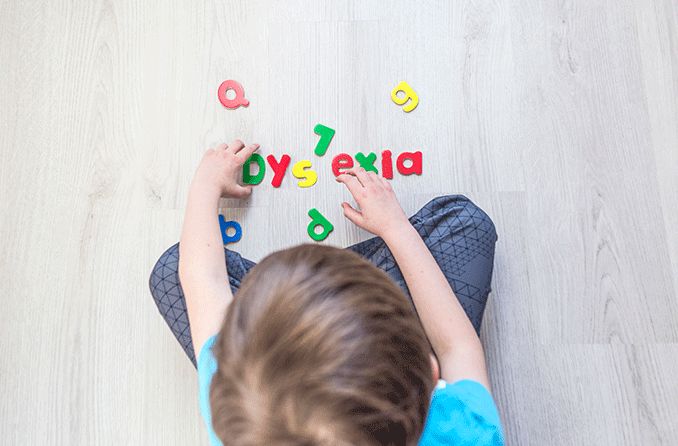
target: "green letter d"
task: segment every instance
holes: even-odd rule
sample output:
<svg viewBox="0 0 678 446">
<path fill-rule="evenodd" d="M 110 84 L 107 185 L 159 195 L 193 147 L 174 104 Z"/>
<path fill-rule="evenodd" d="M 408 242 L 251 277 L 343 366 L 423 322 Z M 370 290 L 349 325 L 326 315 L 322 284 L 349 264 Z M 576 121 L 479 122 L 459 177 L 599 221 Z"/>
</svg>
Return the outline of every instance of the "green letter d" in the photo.
<svg viewBox="0 0 678 446">
<path fill-rule="evenodd" d="M 322 241 L 332 232 L 334 228 L 332 224 L 316 209 L 312 208 L 308 213 L 309 217 L 312 219 L 307 228 L 308 235 L 315 241 Z M 320 225 L 324 230 L 320 233 L 316 233 L 315 229 Z"/>
<path fill-rule="evenodd" d="M 246 184 L 257 185 L 262 182 L 265 175 L 265 163 L 263 157 L 257 153 L 253 153 L 245 162 L 243 165 L 243 183 Z M 253 177 L 250 172 L 252 162 L 256 162 L 258 166 L 258 172 Z"/>
</svg>

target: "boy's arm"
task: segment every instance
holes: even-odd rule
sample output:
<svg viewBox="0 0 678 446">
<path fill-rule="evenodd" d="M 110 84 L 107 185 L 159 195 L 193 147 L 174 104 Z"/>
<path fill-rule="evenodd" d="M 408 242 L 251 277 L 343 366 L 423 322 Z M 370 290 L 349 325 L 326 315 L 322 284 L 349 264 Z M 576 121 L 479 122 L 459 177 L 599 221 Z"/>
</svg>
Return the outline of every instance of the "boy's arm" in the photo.
<svg viewBox="0 0 678 446">
<path fill-rule="evenodd" d="M 472 325 L 444 275 L 427 247 L 402 210 L 389 183 L 371 172 L 367 173 L 361 167 L 338 177 L 338 181 L 346 184 L 361 210 L 355 210 L 347 203 L 342 204 L 346 217 L 357 225 L 383 238 L 391 251 L 405 279 L 421 321 L 440 364 L 441 377 L 449 382 L 465 379 L 471 379 L 479 382 L 489 389 L 489 384 L 482 345 Z"/>
<path fill-rule="evenodd" d="M 398 228 L 394 228 L 382 236 L 393 254 L 409 288 L 414 304 L 440 364 L 441 377 L 447 381 L 452 382 L 464 379 L 471 379 L 479 382 L 489 389 L 489 382 L 487 374 L 483 348 L 473 326 L 437 263 L 416 230 L 409 222 Z"/>
<path fill-rule="evenodd" d="M 233 298 L 228 279 L 222 238 L 218 220 L 218 212 L 219 200 L 222 196 L 240 198 L 248 196 L 251 192 L 251 187 L 240 186 L 237 182 L 237 173 L 246 159 L 257 149 L 258 145 L 245 146 L 241 141 L 235 141 L 229 145 L 221 144 L 215 149 L 209 149 L 205 154 L 191 183 L 180 242 L 179 277 L 185 298 L 191 333 L 196 359 L 207 339 L 219 332 L 227 308 Z"/>
</svg>

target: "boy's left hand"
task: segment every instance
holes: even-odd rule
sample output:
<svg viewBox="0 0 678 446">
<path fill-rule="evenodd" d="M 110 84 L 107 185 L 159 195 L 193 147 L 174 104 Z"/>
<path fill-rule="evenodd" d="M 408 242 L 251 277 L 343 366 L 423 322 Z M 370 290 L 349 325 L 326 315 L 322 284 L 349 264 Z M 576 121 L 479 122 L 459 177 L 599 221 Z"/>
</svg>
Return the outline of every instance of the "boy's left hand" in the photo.
<svg viewBox="0 0 678 446">
<path fill-rule="evenodd" d="M 246 146 L 241 140 L 236 140 L 229 144 L 220 144 L 214 149 L 210 148 L 205 153 L 196 171 L 193 182 L 207 188 L 214 188 L 219 192 L 221 197 L 242 198 L 249 196 L 252 190 L 252 186 L 243 186 L 238 183 L 238 175 L 245 161 L 259 148 L 259 144 L 251 144 Z"/>
</svg>

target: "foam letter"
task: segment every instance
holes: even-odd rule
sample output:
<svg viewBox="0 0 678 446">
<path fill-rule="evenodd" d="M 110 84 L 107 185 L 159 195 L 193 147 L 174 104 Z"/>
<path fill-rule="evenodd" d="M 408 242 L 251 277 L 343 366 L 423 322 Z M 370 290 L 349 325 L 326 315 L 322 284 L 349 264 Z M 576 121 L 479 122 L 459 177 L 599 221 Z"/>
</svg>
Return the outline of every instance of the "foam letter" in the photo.
<svg viewBox="0 0 678 446">
<path fill-rule="evenodd" d="M 265 167 L 265 163 L 263 157 L 257 153 L 253 153 L 245 162 L 243 165 L 243 183 L 246 184 L 256 185 L 260 184 L 264 177 L 266 168 Z M 252 176 L 250 172 L 250 166 L 253 161 L 258 165 L 258 171 L 256 175 Z"/>
<path fill-rule="evenodd" d="M 274 176 L 271 182 L 272 186 L 278 188 L 281 184 L 287 169 L 291 160 L 290 156 L 286 154 L 282 155 L 280 162 L 278 162 L 273 154 L 267 156 L 267 160 L 274 172 Z"/>
<path fill-rule="evenodd" d="M 399 173 L 403 175 L 410 175 L 412 174 L 421 175 L 422 171 L 422 152 L 417 151 L 415 152 L 404 152 L 398 156 L 396 165 Z M 410 160 L 413 164 L 409 167 L 404 164 L 406 160 Z"/>
<path fill-rule="evenodd" d="M 308 213 L 309 217 L 312 219 L 307 228 L 308 235 L 315 241 L 323 241 L 332 232 L 334 228 L 332 224 L 316 209 L 312 208 Z M 324 230 L 319 234 L 315 232 L 316 227 L 321 226 Z"/>
<path fill-rule="evenodd" d="M 402 81 L 391 91 L 391 97 L 392 101 L 398 105 L 402 105 L 406 104 L 411 99 L 411 103 L 404 106 L 402 110 L 408 113 L 416 108 L 418 104 L 418 96 L 410 86 L 406 82 Z M 403 97 L 398 96 L 398 92 L 402 92 L 406 95 Z"/>
<path fill-rule="evenodd" d="M 378 173 L 378 169 L 374 166 L 377 156 L 375 153 L 371 152 L 366 156 L 361 152 L 357 152 L 355 158 L 363 169 L 377 173 Z"/>
<path fill-rule="evenodd" d="M 393 177 L 392 154 L 390 150 L 383 150 L 382 153 L 382 174 L 384 178 L 388 179 L 392 179 Z"/>
<path fill-rule="evenodd" d="M 249 105 L 249 101 L 244 96 L 244 90 L 242 86 L 239 82 L 232 80 L 225 80 L 218 88 L 218 98 L 224 107 L 231 109 L 235 109 L 241 106 L 246 107 Z M 234 99 L 228 99 L 227 94 L 227 90 L 233 90 L 235 94 Z"/>
<path fill-rule="evenodd" d="M 226 221 L 223 215 L 219 214 L 219 223 L 222 236 L 223 244 L 233 243 L 237 242 L 241 239 L 242 235 L 242 229 L 240 225 L 235 221 Z M 228 234 L 228 229 L 233 228 L 235 231 L 234 235 L 230 236 Z"/>
<path fill-rule="evenodd" d="M 343 173 L 340 169 L 349 169 L 353 167 L 353 160 L 349 155 L 345 153 L 341 153 L 334 157 L 332 161 L 332 170 L 335 177 Z"/>
<path fill-rule="evenodd" d="M 323 156 L 326 152 L 332 139 L 335 134 L 335 130 L 325 126 L 321 124 L 317 124 L 314 128 L 314 133 L 320 136 L 319 140 L 314 151 L 317 156 Z"/>
<path fill-rule="evenodd" d="M 312 187 L 317 181 L 317 175 L 315 171 L 309 169 L 312 164 L 310 160 L 303 160 L 296 163 L 295 164 L 292 169 L 292 172 L 295 177 L 301 179 L 303 178 L 305 180 L 298 182 L 298 186 L 302 188 Z"/>
</svg>

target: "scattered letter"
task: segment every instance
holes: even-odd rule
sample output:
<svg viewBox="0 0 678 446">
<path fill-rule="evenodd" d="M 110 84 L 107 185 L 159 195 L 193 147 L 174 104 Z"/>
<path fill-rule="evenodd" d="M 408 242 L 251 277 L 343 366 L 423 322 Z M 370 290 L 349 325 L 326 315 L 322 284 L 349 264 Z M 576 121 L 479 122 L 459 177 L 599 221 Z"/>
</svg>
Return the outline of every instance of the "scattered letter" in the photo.
<svg viewBox="0 0 678 446">
<path fill-rule="evenodd" d="M 335 130 L 325 126 L 321 124 L 317 124 L 314 128 L 314 133 L 320 136 L 320 138 L 315 148 L 314 153 L 318 156 L 323 156 L 326 152 L 332 139 L 335 134 Z"/>
<path fill-rule="evenodd" d="M 219 223 L 222 236 L 223 244 L 233 243 L 237 242 L 241 239 L 242 235 L 242 229 L 240 225 L 235 221 L 226 221 L 223 215 L 219 214 Z M 236 232 L 231 236 L 228 235 L 228 229 L 233 228 Z"/>
<path fill-rule="evenodd" d="M 312 219 L 307 228 L 308 235 L 315 241 L 323 241 L 332 232 L 334 228 L 332 224 L 316 209 L 312 208 L 308 213 L 309 217 Z M 318 226 L 322 227 L 323 231 L 318 234 L 315 230 Z"/>
<path fill-rule="evenodd" d="M 418 104 L 418 96 L 414 91 L 405 81 L 401 81 L 391 92 L 391 97 L 392 101 L 398 105 L 405 105 L 410 99 L 411 102 L 403 107 L 403 111 L 410 112 L 416 108 Z M 404 98 L 397 94 L 401 92 L 405 94 Z"/>
<path fill-rule="evenodd" d="M 231 109 L 235 109 L 241 106 L 246 107 L 249 105 L 249 101 L 244 96 L 244 90 L 241 84 L 234 80 L 225 80 L 218 88 L 218 98 L 224 107 Z M 228 99 L 227 94 L 227 90 L 233 90 L 236 96 L 232 99 Z"/>
</svg>

